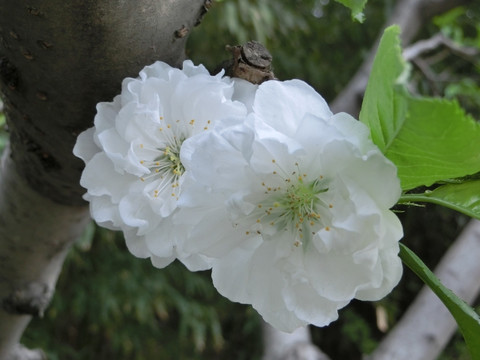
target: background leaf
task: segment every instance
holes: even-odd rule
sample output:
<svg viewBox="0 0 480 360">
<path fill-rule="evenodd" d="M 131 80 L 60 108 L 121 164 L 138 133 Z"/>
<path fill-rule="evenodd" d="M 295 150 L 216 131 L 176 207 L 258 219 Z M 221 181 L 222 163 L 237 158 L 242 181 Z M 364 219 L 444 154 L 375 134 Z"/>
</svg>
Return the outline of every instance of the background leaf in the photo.
<svg viewBox="0 0 480 360">
<path fill-rule="evenodd" d="M 418 276 L 425 282 L 446 306 L 455 319 L 462 333 L 473 360 L 480 360 L 480 317 L 475 311 L 462 300 L 456 296 L 453 292 L 444 286 L 439 280 L 418 257 L 418 256 L 404 245 L 400 243 L 400 256 L 403 262 Z"/>
<path fill-rule="evenodd" d="M 434 98 L 414 97 L 408 93 L 404 84 L 407 73 L 407 67 L 401 57 L 401 52 L 398 26 L 392 26 L 386 30 L 379 46 L 366 91 L 359 119 L 370 127 L 373 141 L 398 168 L 398 174 L 404 191 L 423 185 L 429 186 L 441 180 L 469 175 L 480 171 L 480 125 L 464 112 L 457 102 Z"/>
<path fill-rule="evenodd" d="M 365 17 L 363 13 L 363 10 L 368 0 L 335 0 L 338 2 L 351 9 L 352 14 L 352 18 L 360 22 L 361 23 L 364 21 Z"/>
</svg>

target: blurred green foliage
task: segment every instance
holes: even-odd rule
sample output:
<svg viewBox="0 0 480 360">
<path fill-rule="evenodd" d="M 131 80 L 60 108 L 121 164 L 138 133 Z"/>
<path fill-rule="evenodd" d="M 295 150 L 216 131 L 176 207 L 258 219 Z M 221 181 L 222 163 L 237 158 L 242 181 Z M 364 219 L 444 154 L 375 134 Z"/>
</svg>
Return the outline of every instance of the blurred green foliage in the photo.
<svg viewBox="0 0 480 360">
<path fill-rule="evenodd" d="M 177 262 L 162 270 L 153 268 L 149 261 L 137 259 L 128 253 L 120 234 L 96 228 L 92 225 L 70 252 L 59 280 L 56 294 L 43 319 L 34 319 L 22 340 L 28 347 L 40 347 L 46 350 L 50 360 L 111 359 L 133 360 L 152 359 L 210 359 L 255 360 L 261 358 L 262 349 L 259 317 L 251 307 L 231 303 L 218 295 L 212 285 L 208 272 L 191 273 Z M 263 42 L 274 56 L 274 72 L 280 79 L 299 78 L 309 82 L 328 100 L 332 100 L 350 79 L 366 55 L 386 18 L 392 11 L 394 0 L 370 0 L 364 11 L 367 20 L 362 24 L 351 21 L 350 10 L 330 0 L 217 0 L 199 27 L 192 32 L 188 45 L 188 55 L 197 63 L 203 63 L 212 70 L 230 55 L 224 49 L 226 44 L 235 45 L 253 39 Z M 315 342 L 334 359 L 360 360 L 365 353 L 371 352 L 384 335 L 376 326 L 375 303 L 355 301 L 340 312 L 340 319 L 326 328 L 312 328 L 312 335 Z M 466 222 L 466 218 L 446 209 L 428 206 L 424 208 L 415 208 L 399 214 L 405 229 L 405 242 L 432 268 Z M 479 64 L 449 55 L 433 67 L 435 71 L 449 70 L 453 76 L 441 84 L 435 84 L 417 70 L 413 73 L 419 92 L 429 94 L 435 93 L 456 98 L 473 113 L 479 109 Z M 461 44 L 480 47 L 480 4 L 474 4 L 469 7 L 451 11 L 428 25 L 423 38 L 440 31 Z M 393 325 L 420 289 L 422 283 L 410 272 L 406 270 L 402 281 L 390 295 L 379 303 L 386 309 L 389 325 Z M 461 336 L 457 335 L 439 360 L 454 359 L 465 360 L 467 355 Z M 0 111 L 0 151 L 7 139 L 4 115 Z"/>
<path fill-rule="evenodd" d="M 453 41 L 454 46 L 464 46 L 470 48 L 468 52 L 463 52 L 445 47 L 441 47 L 427 54 L 422 63 L 414 63 L 413 79 L 418 91 L 423 94 L 443 96 L 449 99 L 457 99 L 464 108 L 476 118 L 480 119 L 480 2 L 475 2 L 467 7 L 463 6 L 455 8 L 439 16 L 435 17 L 430 25 L 430 32 L 440 32 L 445 36 Z"/>
<path fill-rule="evenodd" d="M 97 228 L 92 224 L 69 254 L 57 286 L 57 292 L 43 319 L 34 319 L 23 339 L 26 346 L 46 348 L 50 360 L 113 359 L 225 359 L 232 353 L 236 354 L 236 359 L 257 359 L 261 348 L 258 336 L 260 331 L 258 318 L 249 307 L 231 303 L 217 294 L 211 282 L 209 272 L 191 273 L 177 262 L 161 270 L 153 267 L 149 260 L 134 259 L 126 248 L 121 234 Z M 239 341 L 244 345 L 236 347 Z"/>
</svg>

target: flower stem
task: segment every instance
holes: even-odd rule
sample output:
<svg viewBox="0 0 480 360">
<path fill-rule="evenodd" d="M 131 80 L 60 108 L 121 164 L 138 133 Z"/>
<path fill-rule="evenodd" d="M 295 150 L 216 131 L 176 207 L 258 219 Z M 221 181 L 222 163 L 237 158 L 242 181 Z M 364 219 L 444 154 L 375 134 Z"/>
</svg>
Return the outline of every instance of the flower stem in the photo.
<svg viewBox="0 0 480 360">
<path fill-rule="evenodd" d="M 429 196 L 429 193 L 424 193 L 422 194 L 405 194 L 400 197 L 397 204 L 414 204 L 420 202 L 430 203 L 443 206 L 465 214 L 465 209 L 457 204 L 450 202 L 440 198 Z"/>
</svg>

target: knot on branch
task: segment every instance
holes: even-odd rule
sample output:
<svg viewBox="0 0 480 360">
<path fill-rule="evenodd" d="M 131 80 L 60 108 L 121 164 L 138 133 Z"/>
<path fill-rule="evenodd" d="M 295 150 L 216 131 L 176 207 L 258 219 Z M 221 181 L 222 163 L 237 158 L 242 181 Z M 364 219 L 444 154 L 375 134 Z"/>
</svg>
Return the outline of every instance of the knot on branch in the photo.
<svg viewBox="0 0 480 360">
<path fill-rule="evenodd" d="M 53 291 L 47 284 L 38 282 L 31 282 L 19 287 L 15 288 L 8 297 L 4 298 L 2 302 L 2 307 L 7 313 L 22 315 L 30 315 L 39 317 L 43 317 L 44 311 L 50 301 L 53 294 Z"/>
<path fill-rule="evenodd" d="M 265 81 L 275 79 L 272 69 L 272 56 L 266 48 L 260 43 L 256 41 L 250 41 L 243 45 L 231 46 L 226 45 L 226 49 L 232 53 L 232 58 L 222 63 L 215 73 L 219 72 L 223 67 L 226 76 L 241 78 L 255 84 L 260 84 Z"/>
</svg>

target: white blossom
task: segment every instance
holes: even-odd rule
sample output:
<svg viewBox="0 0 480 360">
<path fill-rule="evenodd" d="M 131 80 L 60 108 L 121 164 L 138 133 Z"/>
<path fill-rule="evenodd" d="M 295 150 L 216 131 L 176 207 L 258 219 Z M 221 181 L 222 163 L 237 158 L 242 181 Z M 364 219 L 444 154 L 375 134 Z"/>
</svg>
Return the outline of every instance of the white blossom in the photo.
<svg viewBox="0 0 480 360">
<path fill-rule="evenodd" d="M 179 157 L 183 142 L 191 136 L 210 129 L 217 120 L 226 117 L 245 116 L 247 110 L 244 104 L 232 100 L 234 89 L 231 78 L 222 78 L 223 73 L 212 77 L 203 66 L 194 66 L 191 61 L 184 61 L 182 70 L 174 68 L 160 61 L 144 68 L 136 79 L 128 78 L 123 81 L 121 94 L 115 97 L 113 102 L 98 103 L 93 127 L 79 135 L 74 151 L 75 155 L 83 159 L 86 164 L 80 184 L 88 190 L 84 198 L 89 201 L 92 216 L 98 224 L 108 228 L 123 231 L 128 249 L 137 257 L 150 258 L 156 267 L 166 266 L 177 257 L 191 269 L 195 270 L 207 268 L 208 264 L 203 256 L 184 252 L 180 245 L 175 242 L 175 230 L 170 219 L 177 208 L 177 202 L 182 192 L 185 169 Z"/>
<path fill-rule="evenodd" d="M 332 114 L 323 98 L 299 79 L 285 82 L 269 81 L 259 86 L 253 101 L 253 112 L 244 119 L 229 118 L 218 122 L 213 130 L 188 139 L 183 146 L 180 160 L 187 170 L 186 187 L 179 205 L 182 209 L 173 217 L 177 225 L 182 225 L 183 248 L 190 253 L 199 253 L 214 259 L 212 277 L 218 291 L 231 300 L 252 305 L 270 324 L 285 332 L 307 324 L 325 326 L 338 317 L 338 311 L 353 299 L 378 300 L 390 292 L 400 279 L 402 272 L 398 243 L 403 234 L 400 222 L 390 209 L 399 198 L 401 190 L 395 167 L 370 140 L 368 127 L 344 113 Z"/>
</svg>

